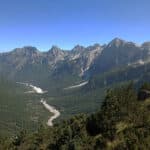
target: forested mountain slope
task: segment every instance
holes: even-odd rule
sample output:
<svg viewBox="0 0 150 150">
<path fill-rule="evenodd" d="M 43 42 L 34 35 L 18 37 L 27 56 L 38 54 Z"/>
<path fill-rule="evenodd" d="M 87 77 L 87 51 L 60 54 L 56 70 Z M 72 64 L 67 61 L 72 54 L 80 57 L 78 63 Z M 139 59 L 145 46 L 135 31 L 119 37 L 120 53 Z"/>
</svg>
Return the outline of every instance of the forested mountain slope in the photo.
<svg viewBox="0 0 150 150">
<path fill-rule="evenodd" d="M 93 149 L 97 150 L 102 149 L 107 150 L 114 150 L 112 149 L 121 150 L 130 149 L 134 150 L 139 149 L 150 149 L 150 143 L 149 145 L 150 135 L 150 112 L 149 105 L 150 107 L 150 102 L 149 98 L 143 100 L 139 100 L 136 92 L 131 84 L 126 86 L 108 91 L 104 101 L 99 111 L 90 115 L 85 115 L 83 114 L 75 116 L 70 119 L 57 124 L 53 127 L 48 129 L 40 128 L 35 134 L 29 135 L 24 132 L 22 132 L 16 137 L 12 139 L 9 139 L 6 141 L 1 140 L 1 148 L 4 149 L 28 150 L 29 149 L 39 150 L 40 149 L 46 150 L 78 149 L 93 150 Z M 148 84 L 146 84 L 139 90 L 148 90 L 150 89 Z"/>
</svg>

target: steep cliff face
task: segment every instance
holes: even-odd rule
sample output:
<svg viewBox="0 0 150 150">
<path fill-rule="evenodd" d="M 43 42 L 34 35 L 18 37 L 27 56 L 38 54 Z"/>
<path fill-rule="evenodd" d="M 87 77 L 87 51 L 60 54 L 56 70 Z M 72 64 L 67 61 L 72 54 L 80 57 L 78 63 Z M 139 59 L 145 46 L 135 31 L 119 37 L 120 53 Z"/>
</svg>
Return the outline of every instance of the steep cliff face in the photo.
<svg viewBox="0 0 150 150">
<path fill-rule="evenodd" d="M 97 72 L 99 73 L 107 71 L 113 68 L 114 68 L 127 65 L 130 64 L 141 61 L 145 61 L 150 58 L 148 57 L 150 56 L 149 54 L 148 47 L 146 46 L 139 46 L 136 44 L 132 42 L 127 42 L 123 40 L 116 38 L 110 42 L 103 50 L 102 52 L 95 61 L 93 65 L 90 69 L 90 72 L 97 73 Z"/>
<path fill-rule="evenodd" d="M 144 49 L 145 49 L 150 51 L 150 42 L 146 42 L 144 43 L 143 43 L 141 47 Z"/>
<path fill-rule="evenodd" d="M 116 38 L 106 45 L 100 46 L 102 45 L 96 44 L 88 47 L 84 47 L 79 45 L 75 46 L 72 50 L 63 50 L 56 46 L 53 46 L 49 51 L 45 52 L 41 52 L 34 47 L 29 46 L 21 48 L 14 49 L 13 51 L 6 53 L 0 53 L 0 73 L 9 76 L 9 75 L 13 76 L 17 76 L 21 71 L 25 74 L 23 75 L 26 76 L 26 69 L 31 70 L 30 75 L 34 74 L 36 69 L 40 72 L 46 73 L 48 77 L 50 72 L 56 77 L 59 72 L 59 77 L 63 73 L 70 76 L 71 75 L 81 77 L 85 77 L 87 78 L 94 75 L 94 74 L 101 73 L 108 71 L 114 68 L 135 64 L 140 64 L 149 61 L 150 53 L 150 42 L 146 42 L 139 46 L 132 42 L 128 42 L 118 38 Z M 43 68 L 45 71 L 43 72 Z"/>
</svg>

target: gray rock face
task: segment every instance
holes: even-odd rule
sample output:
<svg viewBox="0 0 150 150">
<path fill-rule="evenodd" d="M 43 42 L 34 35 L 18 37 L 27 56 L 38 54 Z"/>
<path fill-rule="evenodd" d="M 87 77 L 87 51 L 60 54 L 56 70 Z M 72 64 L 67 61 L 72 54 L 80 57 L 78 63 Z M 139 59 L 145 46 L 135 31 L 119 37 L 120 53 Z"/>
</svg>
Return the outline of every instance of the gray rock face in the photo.
<svg viewBox="0 0 150 150">
<path fill-rule="evenodd" d="M 146 42 L 142 44 L 142 48 L 150 51 L 150 42 Z"/>
<path fill-rule="evenodd" d="M 111 47 L 115 47 L 117 48 L 125 45 L 123 44 L 127 44 L 126 43 L 124 40 L 117 38 L 114 39 L 106 46 Z"/>
<path fill-rule="evenodd" d="M 134 63 L 139 61 L 144 63 L 145 61 L 149 60 L 150 55 L 149 50 L 150 52 L 150 42 L 146 42 L 139 46 L 132 42 L 128 42 L 118 38 L 116 38 L 106 45 L 102 46 L 98 44 L 93 45 L 88 47 L 84 47 L 79 45 L 75 46 L 72 50 L 68 51 L 63 50 L 56 46 L 54 46 L 47 52 L 41 52 L 34 47 L 29 46 L 21 48 L 18 48 L 10 52 L 6 53 L 0 53 L 0 73 L 4 72 L 8 73 L 13 70 L 14 77 L 19 71 L 23 71 L 28 68 L 32 67 L 38 70 L 39 67 L 44 68 L 48 70 L 47 72 L 56 72 L 61 74 L 62 71 L 65 71 L 65 74 L 73 74 L 79 76 L 90 76 L 96 73 L 104 72 L 117 67 L 126 65 Z"/>
<path fill-rule="evenodd" d="M 102 52 L 95 61 L 93 66 L 90 68 L 90 72 L 96 73 L 99 72 L 104 72 L 109 70 L 113 68 L 120 67 L 126 65 L 131 64 L 135 62 L 138 62 L 139 60 L 144 62 L 144 61 L 149 59 L 149 53 L 147 49 L 143 49 L 142 46 L 138 46 L 138 45 L 132 42 L 127 42 L 123 40 L 117 38 L 113 40 L 103 49 L 103 51 Z"/>
<path fill-rule="evenodd" d="M 49 65 L 51 66 L 55 66 L 59 61 L 63 61 L 65 58 L 67 54 L 67 52 L 62 50 L 56 46 L 52 46 L 52 47 L 46 54 L 46 59 Z"/>
<path fill-rule="evenodd" d="M 38 63 L 40 62 L 42 57 L 42 53 L 40 53 L 35 47 L 31 47 L 27 46 L 29 47 L 17 48 L 15 49 L 11 52 L 7 53 L 3 53 L 3 54 L 0 58 L 1 61 L 7 65 L 12 66 L 14 69 L 19 70 L 25 65 L 28 64 L 33 64 Z"/>
</svg>

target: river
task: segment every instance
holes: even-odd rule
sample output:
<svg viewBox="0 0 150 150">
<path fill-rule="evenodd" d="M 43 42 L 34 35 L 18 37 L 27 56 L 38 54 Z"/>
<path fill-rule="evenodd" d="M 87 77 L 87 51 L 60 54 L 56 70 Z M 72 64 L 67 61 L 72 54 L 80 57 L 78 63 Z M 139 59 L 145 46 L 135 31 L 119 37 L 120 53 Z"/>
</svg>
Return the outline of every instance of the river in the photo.
<svg viewBox="0 0 150 150">
<path fill-rule="evenodd" d="M 40 100 L 42 101 L 40 101 L 43 105 L 45 108 L 46 109 L 53 114 L 48 120 L 47 125 L 49 126 L 53 126 L 53 121 L 60 116 L 60 112 L 52 106 L 47 103 L 46 100 L 42 99 Z M 19 84 L 25 85 L 26 86 L 32 88 L 32 91 L 28 91 L 24 93 L 32 93 L 43 94 L 47 92 L 48 91 L 45 91 L 39 87 L 33 85 L 28 83 L 16 82 Z"/>
</svg>

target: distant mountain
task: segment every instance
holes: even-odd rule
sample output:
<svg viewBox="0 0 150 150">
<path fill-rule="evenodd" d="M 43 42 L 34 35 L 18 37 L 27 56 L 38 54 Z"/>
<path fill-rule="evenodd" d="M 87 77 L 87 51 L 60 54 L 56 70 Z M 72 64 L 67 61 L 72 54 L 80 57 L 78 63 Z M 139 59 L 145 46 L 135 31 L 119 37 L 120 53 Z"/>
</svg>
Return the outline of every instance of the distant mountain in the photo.
<svg viewBox="0 0 150 150">
<path fill-rule="evenodd" d="M 133 81 L 135 87 L 138 89 L 143 82 L 150 82 L 150 42 L 146 42 L 140 45 L 117 38 L 104 45 L 96 44 L 86 47 L 79 45 L 75 46 L 72 50 L 64 50 L 56 46 L 52 46 L 52 48 L 46 52 L 42 52 L 36 48 L 31 46 L 27 46 L 22 48 L 17 48 L 12 51 L 5 53 L 0 53 L 0 64 L 1 98 L 1 106 L 2 104 L 1 116 L 5 116 L 3 112 L 8 104 L 8 113 L 13 122 L 6 118 L 2 118 L 2 121 L 6 119 L 9 121 L 6 121 L 2 122 L 2 128 L 0 131 L 7 131 L 8 127 L 11 129 L 17 129 L 14 122 L 14 118 L 19 118 L 14 115 L 19 112 L 21 117 L 27 122 L 25 126 L 30 129 L 35 128 L 34 126 L 35 122 L 31 123 L 30 127 L 28 126 L 28 120 L 30 120 L 28 113 L 32 114 L 32 110 L 38 113 L 32 115 L 36 118 L 37 116 L 41 117 L 42 107 L 39 109 L 39 101 L 42 95 L 29 95 L 24 92 L 24 87 L 17 84 L 14 82 L 23 82 L 30 83 L 48 91 L 43 97 L 51 104 L 59 109 L 61 113 L 61 118 L 60 119 L 69 117 L 74 114 L 81 113 L 91 113 L 101 106 L 106 90 L 115 87 L 125 84 L 131 81 Z M 21 116 L 25 108 L 29 108 L 26 115 Z M 17 127 L 22 127 L 19 119 L 17 121 Z M 11 103 L 13 99 L 15 103 L 14 108 L 13 108 Z M 38 107 L 38 112 L 36 106 L 34 107 L 35 102 Z M 125 96 L 129 93 L 125 91 Z M 28 100 L 28 103 L 25 107 L 25 104 Z M 31 106 L 33 109 L 29 111 Z M 23 97 L 19 94 L 22 93 Z M 109 112 L 112 109 L 108 109 Z M 47 121 L 47 116 L 44 115 L 46 118 Z M 5 125 L 9 123 L 9 126 Z M 99 119 L 101 123 L 101 118 Z M 92 127 L 91 129 L 96 129 Z M 6 89 L 10 88 L 10 90 Z M 120 90 L 119 95 L 120 97 Z M 76 127 L 76 120 L 75 125 Z"/>
<path fill-rule="evenodd" d="M 41 52 L 35 47 L 28 46 L 21 48 L 17 48 L 10 52 L 0 54 L 0 74 L 16 80 L 26 81 L 30 80 L 38 80 L 42 82 L 48 80 L 52 80 L 54 79 L 59 82 L 64 80 L 64 81 L 68 80 L 75 81 L 89 79 L 97 74 L 101 74 L 117 68 L 128 66 L 134 66 L 143 63 L 149 62 L 150 58 L 150 42 L 146 42 L 141 45 L 140 46 L 132 42 L 130 42 L 117 38 L 115 38 L 109 43 L 105 45 L 94 44 L 94 45 L 88 47 L 84 47 L 79 45 L 75 46 L 72 50 L 63 50 L 57 46 L 53 46 L 49 51 L 45 52 Z"/>
<path fill-rule="evenodd" d="M 90 72 L 95 73 L 99 73 L 107 71 L 113 68 L 114 68 L 130 64 L 136 62 L 140 60 L 142 60 L 144 61 L 148 59 L 150 55 L 149 54 L 149 49 L 145 46 L 144 50 L 143 48 L 143 44 L 142 46 L 137 46 L 135 43 L 131 42 L 127 42 L 123 40 L 116 38 L 110 42 L 103 50 L 101 54 L 96 59 L 94 63 L 90 69 Z"/>
<path fill-rule="evenodd" d="M 143 43 L 141 47 L 144 48 L 142 49 L 150 50 L 150 42 L 146 42 L 144 43 Z"/>
</svg>

